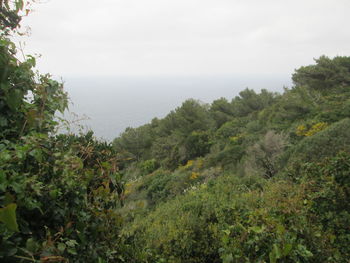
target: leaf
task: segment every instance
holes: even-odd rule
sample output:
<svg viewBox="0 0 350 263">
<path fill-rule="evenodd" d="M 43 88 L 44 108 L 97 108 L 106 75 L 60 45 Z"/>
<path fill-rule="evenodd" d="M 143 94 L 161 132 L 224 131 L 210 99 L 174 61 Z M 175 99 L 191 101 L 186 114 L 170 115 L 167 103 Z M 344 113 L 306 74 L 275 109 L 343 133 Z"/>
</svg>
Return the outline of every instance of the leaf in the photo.
<svg viewBox="0 0 350 263">
<path fill-rule="evenodd" d="M 23 9 L 24 5 L 24 4 L 23 0 L 18 0 L 18 2 L 17 0 L 15 4 L 16 6 L 16 10 L 18 13 L 18 11 Z"/>
<path fill-rule="evenodd" d="M 26 242 L 26 248 L 29 252 L 33 253 L 37 252 L 38 248 L 39 250 L 39 245 L 33 238 L 29 238 Z"/>
<path fill-rule="evenodd" d="M 274 253 L 272 252 L 270 252 L 269 255 L 270 263 L 276 263 L 277 259 L 276 261 L 276 257 Z"/>
<path fill-rule="evenodd" d="M 276 263 L 278 258 L 279 260 L 281 257 L 280 249 L 279 248 L 277 244 L 274 244 L 272 250 L 269 254 L 270 263 Z"/>
<path fill-rule="evenodd" d="M 66 244 L 62 243 L 59 243 L 57 247 L 60 252 L 63 253 L 66 248 Z"/>
<path fill-rule="evenodd" d="M 0 171 L 0 191 L 5 192 L 5 191 L 7 187 L 7 182 L 8 184 L 7 180 L 6 175 L 4 171 Z"/>
<path fill-rule="evenodd" d="M 261 227 L 257 226 L 252 226 L 254 227 L 249 227 L 249 230 L 254 231 L 252 232 L 258 233 L 258 234 L 263 232 L 265 229 L 265 227 L 263 226 Z"/>
<path fill-rule="evenodd" d="M 17 205 L 13 203 L 14 204 L 10 204 L 3 208 L 0 208 L 0 221 L 4 223 L 7 228 L 13 231 L 18 232 L 19 232 L 18 225 L 16 219 L 16 211 Z"/>
<path fill-rule="evenodd" d="M 227 235 L 230 235 L 231 231 L 230 233 L 230 230 L 227 229 L 225 230 L 222 231 Z"/>
<path fill-rule="evenodd" d="M 33 150 L 28 154 L 33 157 L 34 157 L 36 161 L 41 162 L 42 162 L 43 158 L 41 149 L 35 149 Z"/>
<path fill-rule="evenodd" d="M 281 257 L 281 255 L 280 250 L 277 244 L 274 244 L 273 247 L 273 251 L 276 257 L 276 259 L 282 258 Z"/>
<path fill-rule="evenodd" d="M 67 241 L 66 242 L 67 246 L 70 247 L 75 247 L 77 244 L 78 246 L 78 244 L 76 240 L 69 240 Z"/>
<path fill-rule="evenodd" d="M 223 258 L 223 263 L 229 263 L 233 262 L 234 259 L 233 258 L 232 252 L 231 254 L 225 255 Z"/>
<path fill-rule="evenodd" d="M 291 246 L 293 245 L 289 243 L 285 245 L 283 251 L 283 256 L 285 256 L 289 255 L 289 254 L 291 251 L 293 246 Z"/>
<path fill-rule="evenodd" d="M 4 127 L 8 125 L 8 122 L 6 118 L 2 116 L 0 116 L 0 127 Z"/>
<path fill-rule="evenodd" d="M 75 249 L 73 248 L 68 248 L 67 250 L 69 254 L 76 255 L 77 255 L 77 253 Z"/>
<path fill-rule="evenodd" d="M 11 204 L 15 202 L 15 196 L 8 192 L 6 192 L 4 196 L 3 203 L 3 205 L 7 205 Z"/>
<path fill-rule="evenodd" d="M 23 98 L 23 94 L 20 90 L 16 89 L 11 89 L 6 96 L 6 100 L 7 104 L 8 105 L 10 109 L 14 111 L 18 109 L 18 108 L 21 104 Z"/>
<path fill-rule="evenodd" d="M 282 225 L 278 225 L 277 228 L 277 232 L 279 235 L 283 235 L 285 232 L 286 231 L 284 226 Z"/>
<path fill-rule="evenodd" d="M 11 160 L 12 157 L 11 156 L 7 151 L 4 151 L 0 152 L 0 160 L 5 162 Z"/>
</svg>

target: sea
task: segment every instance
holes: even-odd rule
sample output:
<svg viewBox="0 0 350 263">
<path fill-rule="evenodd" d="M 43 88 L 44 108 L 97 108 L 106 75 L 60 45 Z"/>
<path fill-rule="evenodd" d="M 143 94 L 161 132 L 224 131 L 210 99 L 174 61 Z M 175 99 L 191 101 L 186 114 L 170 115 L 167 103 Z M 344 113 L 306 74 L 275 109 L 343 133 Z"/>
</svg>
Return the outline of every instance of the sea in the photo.
<svg viewBox="0 0 350 263">
<path fill-rule="evenodd" d="M 238 93 L 246 88 L 254 89 L 257 93 L 262 89 L 277 92 L 283 92 L 284 88 L 289 88 L 293 85 L 289 76 L 262 75 L 246 76 L 225 75 L 225 76 L 106 76 L 101 77 L 85 76 L 70 76 L 63 79 L 65 91 L 67 91 L 70 99 L 69 108 L 62 117 L 70 125 L 61 125 L 60 132 L 72 132 L 77 133 L 92 130 L 98 139 L 110 142 L 117 137 L 128 127 L 137 127 L 149 122 L 154 118 L 163 118 L 171 111 L 181 106 L 184 101 L 191 98 L 206 103 L 210 103 L 215 100 L 223 97 L 229 100 L 240 94 Z"/>
</svg>

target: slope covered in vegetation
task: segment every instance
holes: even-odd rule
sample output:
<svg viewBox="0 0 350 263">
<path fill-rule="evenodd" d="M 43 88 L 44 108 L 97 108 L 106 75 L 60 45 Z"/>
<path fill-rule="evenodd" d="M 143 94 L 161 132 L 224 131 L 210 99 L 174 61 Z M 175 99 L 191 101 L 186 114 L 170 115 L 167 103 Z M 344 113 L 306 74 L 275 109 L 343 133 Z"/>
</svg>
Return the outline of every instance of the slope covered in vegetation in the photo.
<svg viewBox="0 0 350 263">
<path fill-rule="evenodd" d="M 129 128 L 110 144 L 96 140 L 91 132 L 79 135 L 57 135 L 56 112 L 67 108 L 67 96 L 61 84 L 51 79 L 50 75 L 40 75 L 34 71 L 35 58 L 29 56 L 21 62 L 16 55 L 16 46 L 10 39 L 18 28 L 21 17 L 27 13 L 24 1 L 0 1 L 1 12 L 0 21 L 0 212 L 0 262 L 7 262 L 190 262 L 348 262 L 350 255 L 350 102 L 350 57 L 318 58 L 315 64 L 297 69 L 293 75 L 294 86 L 280 94 L 262 90 L 259 94 L 248 88 L 230 101 L 220 98 L 209 105 L 190 99 L 163 118 L 137 128 Z"/>
<path fill-rule="evenodd" d="M 281 94 L 273 93 L 263 90 L 259 93 L 246 89 L 230 101 L 222 98 L 209 105 L 190 99 L 162 119 L 155 119 L 149 124 L 136 128 L 129 128 L 113 142 L 118 153 L 126 182 L 124 195 L 125 205 L 121 211 L 127 222 L 122 231 L 124 240 L 130 250 L 127 262 L 347 262 L 350 251 L 348 246 L 350 239 L 349 223 L 350 135 L 350 57 L 336 57 L 332 59 L 323 56 L 316 60 L 316 64 L 297 69 L 293 75 L 294 86 Z"/>
</svg>

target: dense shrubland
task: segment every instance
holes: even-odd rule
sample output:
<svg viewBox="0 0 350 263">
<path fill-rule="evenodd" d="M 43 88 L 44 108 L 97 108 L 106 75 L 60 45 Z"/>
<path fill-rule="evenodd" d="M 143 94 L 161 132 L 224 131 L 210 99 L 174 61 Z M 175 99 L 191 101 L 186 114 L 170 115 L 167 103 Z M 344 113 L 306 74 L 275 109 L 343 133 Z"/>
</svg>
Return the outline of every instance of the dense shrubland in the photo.
<svg viewBox="0 0 350 263">
<path fill-rule="evenodd" d="M 322 56 L 312 65 L 297 69 L 293 75 L 294 86 L 280 94 L 263 90 L 259 93 L 246 89 L 230 101 L 222 98 L 210 104 L 204 104 L 194 100 L 189 100 L 162 119 L 155 119 L 149 124 L 136 128 L 128 129 L 114 140 L 114 148 L 123 156 L 129 157 L 121 160 L 126 181 L 125 188 L 125 206 L 121 211 L 126 221 L 122 231 L 122 237 L 128 262 L 348 262 L 350 235 L 349 183 L 350 175 L 350 110 L 350 57 L 336 57 L 332 59 Z M 137 133 L 137 139 L 146 138 L 148 143 L 129 144 L 128 138 Z"/>
<path fill-rule="evenodd" d="M 198 262 L 348 262 L 350 254 L 350 134 L 350 57 L 318 58 L 315 64 L 297 69 L 293 75 L 294 86 L 280 94 L 263 90 L 258 93 L 247 88 L 231 100 L 221 98 L 209 104 L 190 99 L 162 119 L 153 119 L 150 123 L 137 128 L 128 128 L 110 144 L 96 140 L 91 132 L 77 135 L 56 133 L 58 125 L 55 113 L 67 109 L 68 98 L 61 84 L 53 80 L 50 75 L 41 75 L 34 71 L 36 58 L 28 56 L 23 60 L 18 59 L 16 46 L 11 42 L 11 34 L 16 34 L 22 16 L 30 11 L 24 1 L 0 1 L 1 12 L 0 21 L 0 111 L 0 262 Z"/>
</svg>

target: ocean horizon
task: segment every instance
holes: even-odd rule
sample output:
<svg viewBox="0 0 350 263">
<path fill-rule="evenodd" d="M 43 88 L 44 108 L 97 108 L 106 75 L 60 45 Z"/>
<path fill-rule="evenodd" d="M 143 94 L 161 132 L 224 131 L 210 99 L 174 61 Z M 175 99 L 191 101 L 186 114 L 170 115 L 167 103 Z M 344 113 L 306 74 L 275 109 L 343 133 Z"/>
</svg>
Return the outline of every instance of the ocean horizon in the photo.
<svg viewBox="0 0 350 263">
<path fill-rule="evenodd" d="M 291 87 L 292 83 L 289 76 L 197 76 L 135 77 L 116 77 L 68 77 L 63 79 L 65 89 L 68 93 L 70 100 L 69 110 L 62 117 L 73 122 L 72 132 L 78 132 L 79 128 L 76 122 L 85 130 L 93 130 L 96 137 L 102 140 L 111 141 L 122 133 L 128 127 L 137 127 L 149 122 L 154 118 L 163 118 L 171 111 L 176 109 L 186 100 L 192 98 L 208 104 L 215 100 L 224 97 L 230 101 L 247 87 L 258 92 L 262 89 L 277 92 L 282 92 L 284 87 Z"/>
</svg>

